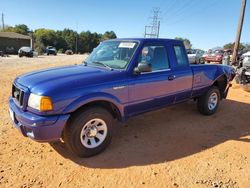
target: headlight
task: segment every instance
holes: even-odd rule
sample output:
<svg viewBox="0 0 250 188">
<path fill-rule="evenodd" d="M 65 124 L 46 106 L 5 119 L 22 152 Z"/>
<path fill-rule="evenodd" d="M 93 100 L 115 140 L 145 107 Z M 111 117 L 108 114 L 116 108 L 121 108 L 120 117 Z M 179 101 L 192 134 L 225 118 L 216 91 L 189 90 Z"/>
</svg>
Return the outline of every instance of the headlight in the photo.
<svg viewBox="0 0 250 188">
<path fill-rule="evenodd" d="M 29 107 L 36 109 L 40 111 L 48 111 L 53 110 L 53 104 L 51 98 L 46 96 L 41 96 L 31 93 L 29 97 L 28 104 Z"/>
</svg>

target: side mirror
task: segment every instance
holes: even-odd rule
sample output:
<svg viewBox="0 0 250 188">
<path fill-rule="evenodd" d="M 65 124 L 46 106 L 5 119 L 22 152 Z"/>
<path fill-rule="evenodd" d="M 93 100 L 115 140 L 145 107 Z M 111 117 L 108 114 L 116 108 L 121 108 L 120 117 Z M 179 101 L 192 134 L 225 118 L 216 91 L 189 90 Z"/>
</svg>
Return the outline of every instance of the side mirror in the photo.
<svg viewBox="0 0 250 188">
<path fill-rule="evenodd" d="M 151 72 L 152 71 L 152 67 L 150 63 L 145 62 L 142 62 L 138 63 L 138 66 L 134 68 L 134 73 L 137 74 L 144 72 Z"/>
</svg>

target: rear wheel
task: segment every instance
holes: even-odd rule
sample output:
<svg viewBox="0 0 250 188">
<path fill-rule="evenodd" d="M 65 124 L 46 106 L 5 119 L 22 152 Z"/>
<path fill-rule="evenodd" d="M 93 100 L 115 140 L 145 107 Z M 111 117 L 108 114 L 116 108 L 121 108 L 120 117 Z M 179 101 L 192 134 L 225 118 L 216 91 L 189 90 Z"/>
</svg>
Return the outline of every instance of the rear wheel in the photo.
<svg viewBox="0 0 250 188">
<path fill-rule="evenodd" d="M 73 116 L 69 123 L 66 127 L 64 131 L 64 140 L 66 144 L 74 153 L 80 157 L 89 157 L 97 154 L 104 150 L 109 144 L 111 140 L 112 136 L 113 122 L 114 120 L 111 114 L 106 110 L 102 108 L 95 107 L 93 108 L 89 108 L 79 112 L 74 115 Z"/>
<path fill-rule="evenodd" d="M 197 104 L 199 112 L 205 115 L 210 115 L 214 114 L 217 110 L 219 105 L 220 99 L 220 92 L 218 88 L 214 86 L 215 87 L 210 88 L 205 94 L 198 98 L 198 102 Z"/>
</svg>

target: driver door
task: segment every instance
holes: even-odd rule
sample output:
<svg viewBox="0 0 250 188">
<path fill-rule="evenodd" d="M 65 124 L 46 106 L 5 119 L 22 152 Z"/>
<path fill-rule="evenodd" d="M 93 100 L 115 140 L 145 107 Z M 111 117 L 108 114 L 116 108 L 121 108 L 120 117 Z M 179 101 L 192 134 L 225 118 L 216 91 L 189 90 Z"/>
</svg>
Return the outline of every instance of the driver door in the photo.
<svg viewBox="0 0 250 188">
<path fill-rule="evenodd" d="M 140 62 L 144 59 L 148 60 L 152 67 L 152 72 L 146 72 L 132 75 L 129 82 L 129 99 L 130 103 L 125 110 L 125 114 L 127 110 L 128 116 L 131 116 L 164 106 L 165 105 L 171 104 L 174 102 L 174 98 L 173 94 L 175 90 L 174 89 L 175 87 L 172 80 L 172 73 L 169 61 L 167 49 L 164 43 L 148 44 L 143 47 L 148 49 L 148 55 L 151 57 L 143 58 L 141 54 L 137 61 Z"/>
</svg>

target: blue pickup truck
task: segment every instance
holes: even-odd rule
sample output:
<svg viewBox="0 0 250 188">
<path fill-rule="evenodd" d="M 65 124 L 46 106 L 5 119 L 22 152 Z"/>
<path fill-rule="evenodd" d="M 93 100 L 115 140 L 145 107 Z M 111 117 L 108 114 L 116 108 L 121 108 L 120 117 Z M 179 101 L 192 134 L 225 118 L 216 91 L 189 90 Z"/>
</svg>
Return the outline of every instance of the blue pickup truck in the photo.
<svg viewBox="0 0 250 188">
<path fill-rule="evenodd" d="M 165 39 L 117 39 L 104 41 L 96 48 L 82 64 L 48 69 L 29 73 L 18 77 L 13 81 L 12 94 L 9 99 L 9 106 L 10 116 L 16 128 L 20 130 L 23 135 L 37 141 L 48 142 L 62 139 L 72 152 L 81 157 L 88 157 L 103 151 L 111 141 L 113 129 L 116 121 L 124 121 L 136 115 L 192 99 L 197 102 L 198 110 L 205 115 L 211 115 L 215 113 L 221 100 L 226 97 L 235 75 L 234 69 L 228 66 L 218 65 L 190 65 L 183 43 L 177 40 Z"/>
</svg>

